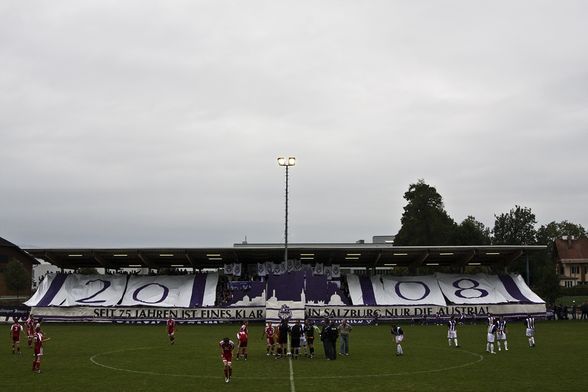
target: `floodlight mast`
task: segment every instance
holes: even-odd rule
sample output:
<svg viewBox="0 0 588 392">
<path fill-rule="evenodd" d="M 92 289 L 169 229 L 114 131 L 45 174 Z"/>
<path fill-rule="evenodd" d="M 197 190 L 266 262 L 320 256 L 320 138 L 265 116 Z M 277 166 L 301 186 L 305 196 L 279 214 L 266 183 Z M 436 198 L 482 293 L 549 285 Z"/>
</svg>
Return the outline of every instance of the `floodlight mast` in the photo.
<svg viewBox="0 0 588 392">
<path fill-rule="evenodd" d="M 279 166 L 285 167 L 285 218 L 284 241 L 284 261 L 287 266 L 288 256 L 288 212 L 289 190 L 289 167 L 295 166 L 296 162 L 296 158 L 291 156 L 287 158 L 283 157 L 278 157 L 277 160 Z"/>
</svg>

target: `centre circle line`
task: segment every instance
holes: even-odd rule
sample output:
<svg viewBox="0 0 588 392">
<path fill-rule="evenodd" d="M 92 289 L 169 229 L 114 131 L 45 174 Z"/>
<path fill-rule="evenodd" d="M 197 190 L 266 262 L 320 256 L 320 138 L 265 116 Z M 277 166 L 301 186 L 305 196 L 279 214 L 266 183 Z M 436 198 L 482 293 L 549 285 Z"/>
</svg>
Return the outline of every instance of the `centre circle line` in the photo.
<svg viewBox="0 0 588 392">
<path fill-rule="evenodd" d="M 299 379 L 345 379 L 371 377 L 371 378 L 405 376 L 419 374 L 424 374 L 442 372 L 472 366 L 484 360 L 482 355 L 462 349 L 458 351 L 474 356 L 479 358 L 474 361 L 449 367 L 393 373 L 367 374 L 356 375 L 310 376 L 298 376 Z M 104 364 L 97 361 L 98 357 L 111 354 L 133 351 L 157 349 L 159 347 L 137 347 L 133 348 L 121 349 L 94 354 L 89 359 L 94 365 L 111 370 L 129 373 L 157 376 L 196 378 L 202 379 L 203 378 L 211 379 L 222 378 L 219 376 L 184 374 L 165 373 L 149 371 L 120 368 Z M 259 376 L 241 376 L 235 378 L 240 379 L 263 380 L 279 380 L 283 377 Z M 291 358 L 289 358 L 289 375 L 291 392 L 295 392 L 294 377 L 293 367 Z"/>
</svg>

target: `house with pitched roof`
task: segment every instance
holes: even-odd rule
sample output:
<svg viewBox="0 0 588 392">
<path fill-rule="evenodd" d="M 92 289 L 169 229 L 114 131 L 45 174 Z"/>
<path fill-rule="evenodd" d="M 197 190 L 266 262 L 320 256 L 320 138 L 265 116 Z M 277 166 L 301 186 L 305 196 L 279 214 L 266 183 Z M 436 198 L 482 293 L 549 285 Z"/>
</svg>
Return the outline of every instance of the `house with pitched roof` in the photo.
<svg viewBox="0 0 588 392">
<path fill-rule="evenodd" d="M 579 285 L 588 285 L 588 238 L 575 238 L 570 236 L 555 240 L 554 246 L 557 269 L 560 279 L 560 285 L 564 287 L 573 287 Z"/>
</svg>

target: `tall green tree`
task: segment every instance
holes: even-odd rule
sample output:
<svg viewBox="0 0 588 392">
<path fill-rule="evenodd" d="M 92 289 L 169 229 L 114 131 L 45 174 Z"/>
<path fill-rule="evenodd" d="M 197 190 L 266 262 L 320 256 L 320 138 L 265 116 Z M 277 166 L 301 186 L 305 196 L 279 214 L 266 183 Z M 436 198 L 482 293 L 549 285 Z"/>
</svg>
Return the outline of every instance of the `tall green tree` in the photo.
<svg viewBox="0 0 588 392">
<path fill-rule="evenodd" d="M 12 258 L 7 264 L 5 269 L 4 274 L 6 285 L 9 289 L 16 292 L 17 298 L 19 297 L 20 293 L 28 287 L 31 288 L 31 280 L 29 275 L 26 269 L 22 264 L 22 263 Z"/>
<path fill-rule="evenodd" d="M 559 222 L 552 221 L 546 225 L 542 225 L 537 231 L 537 243 L 550 245 L 555 239 L 565 236 L 573 236 L 578 238 L 587 236 L 586 230 L 582 225 L 569 222 L 566 220 Z"/>
<path fill-rule="evenodd" d="M 495 215 L 495 224 L 493 230 L 493 244 L 498 245 L 531 245 L 536 243 L 536 232 L 535 228 L 536 220 L 534 213 L 528 208 L 517 205 L 507 213 L 503 213 L 499 215 Z M 535 279 L 541 272 L 546 260 L 545 255 L 531 257 L 526 255 L 519 258 L 508 266 L 510 271 L 519 273 L 525 276 L 527 281 L 533 284 Z M 529 261 L 529 273 L 527 276 L 527 261 Z"/>
<path fill-rule="evenodd" d="M 530 245 L 536 243 L 536 232 L 535 228 L 536 220 L 534 213 L 528 208 L 517 205 L 507 213 L 495 215 L 495 223 L 493 231 L 493 242 L 497 245 Z"/>
<path fill-rule="evenodd" d="M 559 284 L 559 277 L 556 270 L 555 260 L 547 254 L 535 258 L 537 261 L 537 266 L 534 270 L 536 271 L 537 277 L 535 284 L 533 286 L 534 291 L 549 304 L 555 304 L 556 299 L 559 297 L 561 288 Z"/>
<path fill-rule="evenodd" d="M 457 226 L 453 219 L 449 216 L 445 210 L 442 198 L 435 188 L 425 183 L 423 179 L 419 179 L 416 184 L 411 184 L 404 197 L 407 201 L 401 220 L 401 228 L 395 237 L 394 244 L 400 246 L 423 245 L 452 245 L 454 240 Z"/>
<path fill-rule="evenodd" d="M 491 234 L 490 229 L 486 227 L 483 223 L 478 221 L 473 216 L 469 216 L 457 226 L 455 242 L 455 245 L 487 245 L 491 244 Z"/>
</svg>

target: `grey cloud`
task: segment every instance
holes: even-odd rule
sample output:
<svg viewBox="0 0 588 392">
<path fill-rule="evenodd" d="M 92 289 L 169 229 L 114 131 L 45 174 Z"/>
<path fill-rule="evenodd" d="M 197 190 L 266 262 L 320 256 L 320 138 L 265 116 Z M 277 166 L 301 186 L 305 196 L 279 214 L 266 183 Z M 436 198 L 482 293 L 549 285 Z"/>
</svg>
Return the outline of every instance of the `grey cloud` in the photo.
<svg viewBox="0 0 588 392">
<path fill-rule="evenodd" d="M 279 155 L 296 155 L 300 161 L 291 171 L 291 241 L 349 241 L 398 231 L 407 186 L 421 177 L 438 188 L 451 215 L 458 221 L 472 214 L 491 227 L 494 215 L 519 204 L 532 207 L 541 223 L 564 219 L 588 225 L 584 206 L 588 189 L 580 180 L 588 168 L 582 152 L 588 141 L 587 80 L 585 2 L 474 2 L 466 1 L 406 3 L 341 1 L 281 3 L 271 2 L 63 2 L 7 2 L 0 5 L 0 152 L 4 162 L 0 169 L 0 235 L 20 244 L 47 246 L 68 245 L 228 245 L 247 236 L 251 242 L 280 242 L 283 236 L 284 173 L 274 159 Z"/>
</svg>

